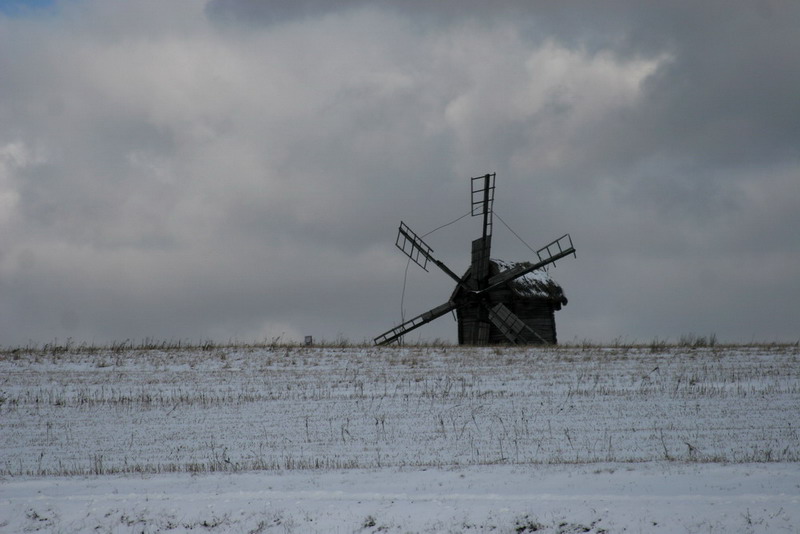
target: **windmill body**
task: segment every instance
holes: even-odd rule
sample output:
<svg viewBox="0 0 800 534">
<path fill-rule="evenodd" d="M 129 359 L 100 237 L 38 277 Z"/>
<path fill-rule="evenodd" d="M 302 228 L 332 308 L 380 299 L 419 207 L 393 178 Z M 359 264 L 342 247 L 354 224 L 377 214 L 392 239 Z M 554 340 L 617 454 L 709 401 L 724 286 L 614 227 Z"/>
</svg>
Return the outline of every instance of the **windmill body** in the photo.
<svg viewBox="0 0 800 534">
<path fill-rule="evenodd" d="M 432 262 L 457 283 L 448 301 L 395 327 L 375 338 L 375 344 L 387 344 L 401 339 L 405 334 L 454 310 L 458 321 L 458 342 L 467 345 L 514 344 L 555 344 L 557 340 L 554 313 L 568 302 L 562 290 L 549 276 L 544 267 L 568 255 L 576 255 L 570 236 L 566 234 L 538 250 L 532 261 L 515 263 L 490 258 L 495 174 L 472 178 L 472 215 L 483 217 L 482 236 L 472 242 L 471 264 L 464 275 L 460 277 L 433 256 L 433 250 L 403 222 L 400 226 L 396 246 L 424 270 Z"/>
<path fill-rule="evenodd" d="M 510 342 L 522 344 L 557 344 L 555 312 L 568 302 L 560 285 L 558 285 L 543 268 L 514 279 L 493 289 L 482 297 L 482 306 L 461 306 L 456 309 L 458 328 L 458 343 L 464 345 L 506 344 Z M 510 331 L 499 328 L 495 323 L 500 321 L 500 316 L 492 322 L 488 310 L 495 308 L 501 303 L 510 314 L 506 318 L 517 317 L 524 327 L 518 329 L 513 340 L 509 338 Z M 490 258 L 489 269 L 490 276 L 495 276 L 517 267 L 518 263 Z M 449 300 L 458 302 L 469 298 L 458 285 Z M 472 277 L 471 268 L 464 275 L 463 280 L 468 280 Z"/>
</svg>

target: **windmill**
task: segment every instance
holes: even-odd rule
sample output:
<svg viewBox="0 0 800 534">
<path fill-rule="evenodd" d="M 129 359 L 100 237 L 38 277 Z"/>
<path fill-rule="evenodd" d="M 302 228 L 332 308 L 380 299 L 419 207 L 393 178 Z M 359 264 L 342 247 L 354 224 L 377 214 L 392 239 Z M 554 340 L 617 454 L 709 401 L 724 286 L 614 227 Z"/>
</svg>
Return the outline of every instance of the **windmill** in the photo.
<svg viewBox="0 0 800 534">
<path fill-rule="evenodd" d="M 570 235 L 566 234 L 536 251 L 536 257 L 533 261 L 516 263 L 490 259 L 495 183 L 495 173 L 471 178 L 471 215 L 483 217 L 482 236 L 472 242 L 471 264 L 464 275 L 460 277 L 443 263 L 433 256 L 433 250 L 401 220 L 395 245 L 412 261 L 428 272 L 428 263 L 433 263 L 457 284 L 448 301 L 409 320 L 374 338 L 376 345 L 384 345 L 400 339 L 404 335 L 450 312 L 457 312 L 460 344 L 483 345 L 504 343 L 521 344 L 556 343 L 554 312 L 567 302 L 560 287 L 541 269 L 552 263 L 575 252 Z"/>
</svg>

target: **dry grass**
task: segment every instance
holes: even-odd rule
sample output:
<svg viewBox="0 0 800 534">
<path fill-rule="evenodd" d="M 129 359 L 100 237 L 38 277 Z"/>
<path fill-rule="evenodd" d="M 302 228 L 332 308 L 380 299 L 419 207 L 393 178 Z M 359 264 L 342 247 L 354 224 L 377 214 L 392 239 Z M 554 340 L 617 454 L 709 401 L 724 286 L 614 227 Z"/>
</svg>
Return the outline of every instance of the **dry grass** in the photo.
<svg viewBox="0 0 800 534">
<path fill-rule="evenodd" d="M 634 345 L 485 348 L 414 346 L 409 347 L 260 345 L 115 344 L 109 347 L 47 346 L 4 351 L 0 356 L 0 472 L 1 476 L 232 471 L 377 467 L 663 461 L 696 462 L 770 462 L 799 460 L 800 350 L 797 345 L 711 346 Z"/>
</svg>

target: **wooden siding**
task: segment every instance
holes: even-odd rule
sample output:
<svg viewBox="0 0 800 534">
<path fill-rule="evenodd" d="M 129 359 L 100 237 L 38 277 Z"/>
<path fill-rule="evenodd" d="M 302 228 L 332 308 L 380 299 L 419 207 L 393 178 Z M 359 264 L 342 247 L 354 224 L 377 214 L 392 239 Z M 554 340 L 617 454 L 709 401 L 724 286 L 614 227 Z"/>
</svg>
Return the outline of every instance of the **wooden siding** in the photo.
<svg viewBox="0 0 800 534">
<path fill-rule="evenodd" d="M 552 301 L 545 299 L 521 299 L 517 297 L 506 300 L 496 300 L 492 299 L 492 303 L 502 302 L 521 320 L 548 344 L 557 344 L 557 335 L 555 321 L 555 310 L 560 308 L 560 304 L 554 305 Z M 465 306 L 457 309 L 458 331 L 458 342 L 465 345 L 508 344 L 508 340 L 499 329 L 489 322 L 484 309 L 477 306 Z M 530 344 L 542 344 L 540 339 L 532 339 Z M 488 325 L 488 337 L 484 332 Z"/>
</svg>

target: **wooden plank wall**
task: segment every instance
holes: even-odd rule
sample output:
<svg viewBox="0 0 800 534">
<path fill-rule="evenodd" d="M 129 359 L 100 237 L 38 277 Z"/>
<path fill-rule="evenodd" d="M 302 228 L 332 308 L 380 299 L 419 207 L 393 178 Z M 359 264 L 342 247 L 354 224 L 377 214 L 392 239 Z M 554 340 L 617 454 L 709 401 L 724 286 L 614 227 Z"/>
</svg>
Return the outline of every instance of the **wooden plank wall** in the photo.
<svg viewBox="0 0 800 534">
<path fill-rule="evenodd" d="M 558 304 L 546 299 L 527 299 L 512 298 L 502 301 L 508 308 L 548 343 L 557 344 L 557 337 L 555 321 L 555 311 Z M 458 323 L 458 340 L 460 344 L 473 344 L 479 335 L 475 329 L 485 318 L 479 316 L 475 308 L 470 309 L 458 309 L 457 313 Z M 509 342 L 498 329 L 491 326 L 488 344 L 505 344 Z M 510 290 L 506 296 L 512 296 Z"/>
</svg>

